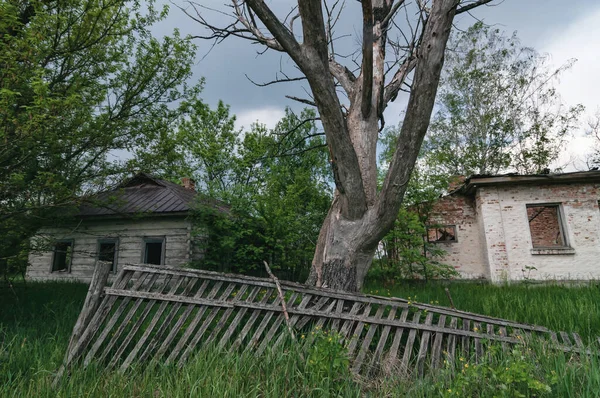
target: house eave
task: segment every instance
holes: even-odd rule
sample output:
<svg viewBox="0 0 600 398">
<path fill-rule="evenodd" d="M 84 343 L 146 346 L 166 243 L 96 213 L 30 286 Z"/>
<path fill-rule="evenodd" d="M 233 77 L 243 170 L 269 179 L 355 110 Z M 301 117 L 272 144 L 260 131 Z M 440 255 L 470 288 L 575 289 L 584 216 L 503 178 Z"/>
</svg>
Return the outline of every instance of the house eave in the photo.
<svg viewBox="0 0 600 398">
<path fill-rule="evenodd" d="M 578 172 L 554 174 L 518 175 L 512 174 L 497 176 L 475 176 L 469 177 L 463 186 L 459 189 L 455 191 L 468 195 L 473 195 L 478 188 L 488 186 L 532 185 L 546 185 L 563 184 L 586 183 L 600 183 L 600 171 L 588 171 L 586 172 Z"/>
</svg>

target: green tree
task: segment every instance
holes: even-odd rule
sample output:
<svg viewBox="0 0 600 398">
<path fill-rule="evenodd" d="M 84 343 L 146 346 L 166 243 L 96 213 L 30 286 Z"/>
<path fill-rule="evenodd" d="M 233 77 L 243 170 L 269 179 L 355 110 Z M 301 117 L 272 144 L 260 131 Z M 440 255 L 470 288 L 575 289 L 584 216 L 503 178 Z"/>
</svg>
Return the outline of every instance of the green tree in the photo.
<svg viewBox="0 0 600 398">
<path fill-rule="evenodd" d="M 393 227 L 380 242 L 380 246 L 375 263 L 369 272 L 369 278 L 379 282 L 388 283 L 401 279 L 425 278 L 423 279 L 454 277 L 458 275 L 454 269 L 440 261 L 445 252 L 439 245 L 428 242 L 427 235 L 427 228 L 430 224 L 429 217 L 434 202 L 447 189 L 449 180 L 447 176 L 428 173 L 428 169 L 424 166 L 422 161 L 418 161 L 407 186 L 404 200 Z M 386 128 L 381 139 L 383 148 L 379 160 L 384 165 L 388 164 L 395 150 L 399 129 L 393 128 Z"/>
<path fill-rule="evenodd" d="M 6 274 L 10 265 L 22 269 L 22 261 L 27 239 L 43 222 L 66 219 L 65 207 L 75 208 L 84 194 L 99 188 L 124 171 L 123 163 L 114 160 L 120 151 L 131 151 L 152 141 L 178 117 L 180 109 L 172 104 L 180 100 L 195 96 L 201 86 L 188 87 L 185 82 L 191 75 L 195 47 L 176 31 L 172 36 L 158 39 L 151 36 L 150 27 L 165 17 L 167 9 L 155 10 L 153 2 L 114 0 L 41 0 L 19 1 L 9 0 L 0 3 L 0 167 L 0 235 L 12 237 L 0 243 L 0 270 Z"/>
<path fill-rule="evenodd" d="M 204 147 L 204 151 L 190 152 L 191 157 L 204 156 L 206 150 L 210 161 L 195 162 L 200 166 L 195 175 L 208 195 L 222 200 L 229 205 L 226 210 L 202 196 L 196 212 L 198 234 L 203 240 L 204 256 L 197 265 L 223 271 L 262 273 L 262 261 L 266 259 L 285 279 L 300 280 L 308 275 L 317 235 L 331 201 L 331 183 L 328 176 L 327 154 L 323 140 L 315 124 L 315 114 L 309 110 L 296 115 L 288 109 L 285 116 L 272 131 L 256 124 L 240 139 L 240 131 L 233 131 L 233 124 L 214 135 L 209 143 L 191 143 L 185 147 Z M 197 139 L 203 135 L 189 134 L 190 138 Z M 215 120 L 204 116 L 198 120 Z"/>
<path fill-rule="evenodd" d="M 429 129 L 424 145 L 424 156 L 433 173 L 448 175 L 494 174 L 507 170 L 523 173 L 540 173 L 556 160 L 583 110 L 581 104 L 567 109 L 562 103 L 554 85 L 562 73 L 570 68 L 574 60 L 556 69 L 548 67 L 548 56 L 542 56 L 533 49 L 521 46 L 515 34 L 508 37 L 496 29 L 478 22 L 465 32 L 457 33 L 451 37 L 448 48 L 437 101 L 439 108 Z"/>
</svg>

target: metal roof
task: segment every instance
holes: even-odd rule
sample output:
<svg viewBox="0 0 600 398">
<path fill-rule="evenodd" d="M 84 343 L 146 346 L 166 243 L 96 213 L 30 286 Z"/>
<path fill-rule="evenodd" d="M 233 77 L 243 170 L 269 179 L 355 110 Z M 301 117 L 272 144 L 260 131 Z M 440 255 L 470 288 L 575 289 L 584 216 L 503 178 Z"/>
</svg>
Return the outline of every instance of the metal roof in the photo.
<svg viewBox="0 0 600 398">
<path fill-rule="evenodd" d="M 164 180 L 158 179 L 144 173 L 140 173 L 120 184 L 115 188 L 109 191 L 102 192 L 92 197 L 85 202 L 80 209 L 79 216 L 99 216 L 152 213 L 180 213 L 189 211 L 197 194 L 194 190 L 187 189 L 177 184 Z"/>
</svg>

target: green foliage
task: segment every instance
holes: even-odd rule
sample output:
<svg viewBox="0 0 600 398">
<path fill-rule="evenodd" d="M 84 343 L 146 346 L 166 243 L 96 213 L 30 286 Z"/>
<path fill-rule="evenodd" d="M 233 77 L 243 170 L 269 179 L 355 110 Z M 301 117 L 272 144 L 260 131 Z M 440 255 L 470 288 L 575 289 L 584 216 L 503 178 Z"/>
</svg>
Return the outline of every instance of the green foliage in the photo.
<svg viewBox="0 0 600 398">
<path fill-rule="evenodd" d="M 309 336 L 301 335 L 300 337 L 301 341 L 307 339 L 311 342 L 306 361 L 306 370 L 318 378 L 328 377 L 327 376 L 339 379 L 343 379 L 349 377 L 349 362 L 347 348 L 342 336 L 339 332 L 327 331 L 316 326 Z"/>
<path fill-rule="evenodd" d="M 268 350 L 258 361 L 253 354 L 226 353 L 205 346 L 182 368 L 174 366 L 136 367 L 125 373 L 117 371 L 103 371 L 94 366 L 83 369 L 76 367 L 55 390 L 51 385 L 54 374 L 63 359 L 72 328 L 75 323 L 87 291 L 87 285 L 61 282 L 32 283 L 15 285 L 16 296 L 0 287 L 0 397 L 111 396 L 172 397 L 207 396 L 253 396 L 276 397 L 295 396 L 328 397 L 399 396 L 422 397 L 441 396 L 459 387 L 473 393 L 461 396 L 502 396 L 501 390 L 491 391 L 486 378 L 478 376 L 480 371 L 485 373 L 495 386 L 504 384 L 514 391 L 523 393 L 528 388 L 531 396 L 564 397 L 597 397 L 600 386 L 600 361 L 597 355 L 581 356 L 531 346 L 532 352 L 525 350 L 494 355 L 486 359 L 485 365 L 469 366 L 468 381 L 462 373 L 467 357 L 459 366 L 428 375 L 423 379 L 403 378 L 393 375 L 358 382 L 342 366 L 331 372 L 324 366 L 318 371 L 307 362 L 313 347 L 308 346 L 303 359 L 299 354 L 301 344 L 286 343 L 275 350 Z M 541 324 L 555 330 L 580 331 L 584 340 L 597 335 L 599 318 L 600 290 L 594 285 L 571 288 L 558 286 L 532 287 L 518 285 L 495 286 L 461 282 L 448 285 L 460 310 L 475 311 L 486 308 L 485 314 Z M 403 284 L 395 293 L 409 294 L 416 290 L 423 300 L 439 295 L 440 303 L 446 303 L 442 284 L 430 283 L 424 285 Z M 317 351 L 342 353 L 340 346 L 331 345 L 322 330 L 320 342 L 326 347 Z M 551 387 L 552 391 L 536 393 L 536 380 Z M 330 358 L 344 359 L 333 353 Z M 478 390 L 491 393 L 478 395 Z"/>
<path fill-rule="evenodd" d="M 427 228 L 424 221 L 420 218 L 418 213 L 402 208 L 392 230 L 384 238 L 381 243 L 383 255 L 378 259 L 370 271 L 368 277 L 376 280 L 380 280 L 392 283 L 399 280 L 420 278 L 429 279 L 445 279 L 459 276 L 457 272 L 451 266 L 441 263 L 438 259 L 444 256 L 445 252 L 438 244 L 427 242 Z"/>
<path fill-rule="evenodd" d="M 282 279 L 303 280 L 309 272 L 316 238 L 331 201 L 327 157 L 322 138 L 314 123 L 315 113 L 307 110 L 297 115 L 288 110 L 284 119 L 271 131 L 260 125 L 254 125 L 251 130 L 244 133 L 234 130 L 234 118 L 229 116 L 228 108 L 221 106 L 214 112 L 200 106 L 180 128 L 181 156 L 191 167 L 199 189 L 205 194 L 200 197 L 193 215 L 198 244 L 204 255 L 191 265 L 219 271 L 263 274 L 263 259 L 277 271 Z"/>
<path fill-rule="evenodd" d="M 439 110 L 433 120 L 423 146 L 424 158 L 433 174 L 455 175 L 494 174 L 508 170 L 524 173 L 540 173 L 556 160 L 583 110 L 583 106 L 579 105 L 569 108 L 562 105 L 559 95 L 553 86 L 562 73 L 570 68 L 574 60 L 554 70 L 547 65 L 549 57 L 540 55 L 533 49 L 521 46 L 515 34 L 507 38 L 497 29 L 477 23 L 465 32 L 456 33 L 451 39 L 446 56 L 445 67 L 438 95 Z"/>
<path fill-rule="evenodd" d="M 110 182 L 111 177 L 123 174 L 124 164 L 112 160 L 111 154 L 140 147 L 153 140 L 177 119 L 181 111 L 171 104 L 196 96 L 201 86 L 189 87 L 184 83 L 190 76 L 195 50 L 194 45 L 175 31 L 171 37 L 153 38 L 150 32 L 151 26 L 165 18 L 168 9 L 156 10 L 152 1 L 146 2 L 118 0 L 50 1 L 33 0 L 25 2 L 5 1 L 0 4 L 0 140 L 2 147 L 0 151 L 0 236 L 11 234 L 12 238 L 0 245 L 0 273 L 23 269 L 22 252 L 27 251 L 27 239 L 41 224 L 63 221 L 77 207 L 82 196 Z"/>
<path fill-rule="evenodd" d="M 427 228 L 430 224 L 429 217 L 433 203 L 448 186 L 449 177 L 436 175 L 425 172 L 422 164 L 417 163 L 410 178 L 402 206 L 393 227 L 380 243 L 380 249 L 378 255 L 368 273 L 367 278 L 374 281 L 384 281 L 388 283 L 404 279 L 414 279 L 419 278 L 430 279 L 458 277 L 458 273 L 450 266 L 439 261 L 445 253 L 441 246 L 427 241 Z M 395 150 L 399 129 L 389 128 L 384 131 L 381 141 L 383 148 L 379 161 L 384 165 L 389 164 Z"/>
<path fill-rule="evenodd" d="M 442 373 L 442 380 L 445 372 L 455 374 L 450 383 L 446 381 L 439 381 L 436 385 L 440 395 L 444 397 L 520 397 L 543 396 L 552 392 L 551 384 L 557 383 L 556 373 L 540 376 L 538 370 L 540 364 L 532 350 L 522 347 L 516 347 L 507 354 L 502 354 L 500 346 L 488 346 L 488 351 L 483 361 L 479 363 L 470 362 L 464 358 L 460 357 L 456 368 L 446 361 L 446 367 Z"/>
</svg>

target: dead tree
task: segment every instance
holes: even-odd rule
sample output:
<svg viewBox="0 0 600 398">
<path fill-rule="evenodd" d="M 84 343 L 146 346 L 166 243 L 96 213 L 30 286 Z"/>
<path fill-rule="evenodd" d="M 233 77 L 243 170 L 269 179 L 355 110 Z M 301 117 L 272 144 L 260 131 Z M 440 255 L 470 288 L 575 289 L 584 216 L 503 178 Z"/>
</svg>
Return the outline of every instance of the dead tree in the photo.
<svg viewBox="0 0 600 398">
<path fill-rule="evenodd" d="M 218 41 L 231 36 L 258 42 L 269 49 L 285 53 L 293 60 L 310 87 L 312 99 L 290 98 L 317 107 L 325 134 L 336 188 L 332 204 L 320 232 L 308 284 L 352 291 L 360 290 L 378 243 L 393 225 L 430 120 L 443 63 L 446 45 L 455 15 L 488 3 L 493 0 L 462 1 L 458 0 L 416 0 L 416 4 L 402 0 L 361 0 L 363 23 L 361 56 L 344 58 L 335 53 L 333 28 L 340 17 L 339 9 L 344 5 L 339 1 L 301 0 L 286 18 L 279 18 L 263 0 L 232 0 L 230 14 L 233 18 L 231 24 L 220 28 L 206 18 L 207 7 L 193 3 L 185 12 L 209 31 L 196 37 Z M 384 124 L 383 114 L 389 103 L 395 100 L 401 90 L 409 91 L 409 99 L 394 155 L 381 190 L 377 189 L 376 151 L 379 132 Z M 398 40 L 392 40 L 390 33 L 392 27 L 399 30 Z M 353 61 L 357 67 L 354 72 L 347 64 Z M 293 29 L 301 24 L 301 36 Z M 402 29 L 397 20 L 404 17 Z M 292 80 L 287 77 L 279 81 Z"/>
</svg>

